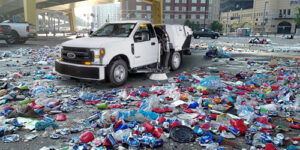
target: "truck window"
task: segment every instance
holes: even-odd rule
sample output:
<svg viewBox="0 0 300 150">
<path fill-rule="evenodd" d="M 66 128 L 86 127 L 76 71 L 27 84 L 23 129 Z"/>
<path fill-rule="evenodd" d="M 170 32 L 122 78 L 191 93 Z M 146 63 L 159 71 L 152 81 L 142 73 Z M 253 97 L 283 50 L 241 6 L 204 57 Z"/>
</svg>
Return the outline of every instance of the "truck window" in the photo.
<svg viewBox="0 0 300 150">
<path fill-rule="evenodd" d="M 147 24 L 140 24 L 134 36 L 135 43 L 136 42 L 138 42 L 149 41 L 151 37 L 150 32 L 150 31 Z M 144 39 L 143 40 L 142 35 L 146 35 L 144 34 L 148 34 L 148 38 Z"/>
<path fill-rule="evenodd" d="M 98 37 L 129 37 L 129 36 L 134 28 L 135 26 L 135 24 L 133 23 L 127 23 L 125 24 L 107 24 L 102 27 L 98 30 L 94 32 L 91 36 Z"/>
<path fill-rule="evenodd" d="M 151 24 L 147 24 L 147 26 L 149 30 L 150 38 L 155 38 L 155 33 L 153 28 Z"/>
</svg>

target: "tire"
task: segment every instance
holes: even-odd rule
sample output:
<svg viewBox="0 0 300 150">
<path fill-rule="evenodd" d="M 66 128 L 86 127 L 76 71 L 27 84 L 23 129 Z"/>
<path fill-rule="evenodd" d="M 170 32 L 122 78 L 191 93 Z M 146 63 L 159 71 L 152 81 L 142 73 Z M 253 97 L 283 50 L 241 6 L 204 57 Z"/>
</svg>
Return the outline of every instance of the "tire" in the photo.
<svg viewBox="0 0 300 150">
<path fill-rule="evenodd" d="M 217 37 L 214 35 L 210 37 L 212 38 L 210 39 L 215 39 Z"/>
<path fill-rule="evenodd" d="M 29 39 L 25 38 L 21 38 L 23 39 L 19 39 L 18 43 L 21 44 L 23 44 Z"/>
<path fill-rule="evenodd" d="M 128 75 L 128 68 L 127 64 L 124 60 L 120 59 L 115 61 L 110 64 L 107 70 L 108 71 L 107 74 L 109 80 L 113 87 L 114 86 L 118 86 L 122 85 L 127 81 Z"/>
<path fill-rule="evenodd" d="M 13 30 L 11 33 L 11 38 L 7 39 L 6 42 L 8 44 L 15 44 L 19 42 L 19 36 L 17 32 Z"/>
<path fill-rule="evenodd" d="M 178 52 L 173 52 L 171 56 L 170 62 L 169 63 L 172 71 L 174 71 L 180 68 L 182 60 L 181 54 Z"/>
</svg>

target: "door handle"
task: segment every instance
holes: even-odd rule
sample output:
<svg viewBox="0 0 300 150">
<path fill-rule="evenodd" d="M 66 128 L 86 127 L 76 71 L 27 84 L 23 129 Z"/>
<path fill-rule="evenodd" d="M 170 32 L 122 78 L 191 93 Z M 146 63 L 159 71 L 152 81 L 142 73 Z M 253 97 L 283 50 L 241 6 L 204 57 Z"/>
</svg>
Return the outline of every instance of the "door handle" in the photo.
<svg viewBox="0 0 300 150">
<path fill-rule="evenodd" d="M 155 45 L 155 42 L 152 42 L 151 45 Z"/>
</svg>

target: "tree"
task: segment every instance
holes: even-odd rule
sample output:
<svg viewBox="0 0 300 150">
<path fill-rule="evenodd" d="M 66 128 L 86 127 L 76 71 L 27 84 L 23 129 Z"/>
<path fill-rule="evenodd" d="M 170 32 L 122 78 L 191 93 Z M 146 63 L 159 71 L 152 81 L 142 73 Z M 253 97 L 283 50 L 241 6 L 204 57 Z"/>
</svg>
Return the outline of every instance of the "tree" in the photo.
<svg viewBox="0 0 300 150">
<path fill-rule="evenodd" d="M 210 29 L 214 31 L 222 31 L 223 29 L 223 24 L 217 21 L 215 21 L 210 24 Z"/>
<path fill-rule="evenodd" d="M 300 7 L 297 7 L 296 19 L 295 17 L 294 20 L 296 23 L 299 29 L 300 27 Z"/>
<path fill-rule="evenodd" d="M 189 26 L 189 28 L 191 24 L 190 20 L 186 20 L 184 23 L 184 25 Z"/>
<path fill-rule="evenodd" d="M 188 20 L 186 20 L 184 24 L 185 25 L 189 27 L 194 31 L 199 31 L 201 29 L 201 25 L 198 23 L 192 22 Z"/>
</svg>

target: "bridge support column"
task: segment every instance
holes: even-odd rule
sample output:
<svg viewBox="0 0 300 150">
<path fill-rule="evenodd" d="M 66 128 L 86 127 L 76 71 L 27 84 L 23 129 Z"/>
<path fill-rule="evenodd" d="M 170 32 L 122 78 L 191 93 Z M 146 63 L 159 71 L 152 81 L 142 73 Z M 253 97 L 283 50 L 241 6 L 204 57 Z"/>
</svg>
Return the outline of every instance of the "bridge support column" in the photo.
<svg viewBox="0 0 300 150">
<path fill-rule="evenodd" d="M 24 13 L 25 21 L 31 24 L 36 25 L 36 20 L 37 16 L 36 11 L 36 0 L 23 0 L 24 9 Z"/>
<path fill-rule="evenodd" d="M 76 23 L 75 22 L 75 15 L 74 8 L 71 8 L 68 14 L 69 18 L 70 31 L 73 32 L 75 32 Z"/>
<path fill-rule="evenodd" d="M 148 3 L 151 4 L 152 4 L 152 12 L 153 24 L 163 24 L 163 0 L 143 0 L 143 1 Z"/>
</svg>

